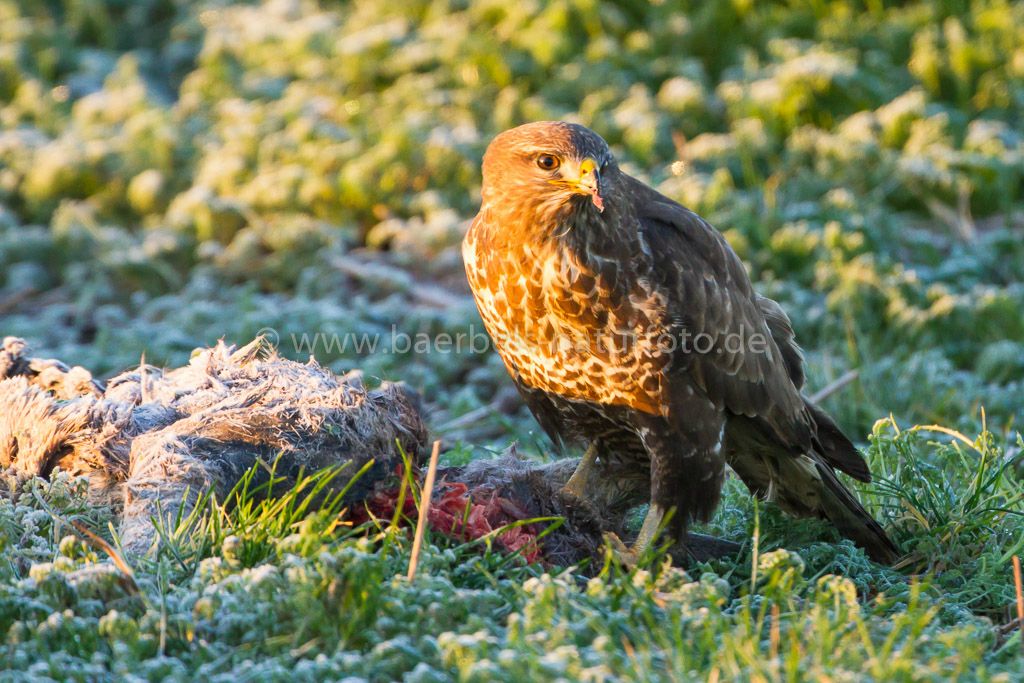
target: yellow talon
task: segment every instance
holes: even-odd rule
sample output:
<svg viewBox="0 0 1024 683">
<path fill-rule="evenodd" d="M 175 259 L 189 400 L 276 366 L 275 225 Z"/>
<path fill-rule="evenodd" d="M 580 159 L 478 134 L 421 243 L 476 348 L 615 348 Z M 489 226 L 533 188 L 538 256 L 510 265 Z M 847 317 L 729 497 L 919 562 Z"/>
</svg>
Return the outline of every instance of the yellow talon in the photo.
<svg viewBox="0 0 1024 683">
<path fill-rule="evenodd" d="M 637 567 L 642 551 L 637 549 L 628 547 L 614 532 L 606 532 L 603 534 L 604 540 L 610 545 L 613 556 L 618 563 L 628 569 L 633 569 Z"/>
<path fill-rule="evenodd" d="M 609 544 L 616 559 L 627 568 L 632 569 L 636 567 L 642 555 L 655 541 L 665 516 L 665 511 L 659 506 L 652 503 L 641 527 L 639 534 L 631 547 L 627 547 L 615 533 L 606 532 L 603 537 Z"/>
</svg>

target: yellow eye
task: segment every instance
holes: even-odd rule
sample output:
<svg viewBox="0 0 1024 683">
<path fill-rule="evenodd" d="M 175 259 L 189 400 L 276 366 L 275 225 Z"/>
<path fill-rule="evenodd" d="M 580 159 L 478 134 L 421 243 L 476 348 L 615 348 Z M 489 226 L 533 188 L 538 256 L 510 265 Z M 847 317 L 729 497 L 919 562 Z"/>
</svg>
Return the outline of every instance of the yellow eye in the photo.
<svg viewBox="0 0 1024 683">
<path fill-rule="evenodd" d="M 536 163 L 540 168 L 548 171 L 552 171 L 556 169 L 560 166 L 560 161 L 558 157 L 548 154 L 542 154 L 537 157 Z"/>
</svg>

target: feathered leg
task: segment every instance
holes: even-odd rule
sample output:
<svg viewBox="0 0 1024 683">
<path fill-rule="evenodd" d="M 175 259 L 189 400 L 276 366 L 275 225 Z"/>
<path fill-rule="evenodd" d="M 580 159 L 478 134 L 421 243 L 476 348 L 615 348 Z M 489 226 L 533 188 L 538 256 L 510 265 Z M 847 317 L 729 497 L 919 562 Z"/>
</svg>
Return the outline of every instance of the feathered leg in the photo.
<svg viewBox="0 0 1024 683">
<path fill-rule="evenodd" d="M 687 525 L 692 521 L 708 521 L 717 506 L 724 478 L 724 463 L 723 442 L 725 415 L 711 403 L 697 399 L 688 402 L 683 419 L 673 420 L 652 416 L 638 419 L 637 432 L 651 459 L 651 504 L 638 536 L 631 548 L 627 549 L 617 537 L 607 537 L 620 560 L 628 566 L 634 566 L 641 555 L 656 539 L 660 528 L 665 527 L 674 541 L 685 543 Z"/>
</svg>

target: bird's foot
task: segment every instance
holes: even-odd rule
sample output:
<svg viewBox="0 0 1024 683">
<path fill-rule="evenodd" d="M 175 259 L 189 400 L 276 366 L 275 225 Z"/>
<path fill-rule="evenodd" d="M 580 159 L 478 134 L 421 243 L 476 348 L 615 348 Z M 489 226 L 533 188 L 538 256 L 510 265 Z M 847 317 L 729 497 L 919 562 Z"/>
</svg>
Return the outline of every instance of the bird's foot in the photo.
<svg viewBox="0 0 1024 683">
<path fill-rule="evenodd" d="M 621 565 L 627 569 L 633 570 L 638 566 L 643 549 L 634 547 L 629 547 L 613 532 L 605 532 L 603 535 L 605 541 L 609 545 L 614 559 Z"/>
<path fill-rule="evenodd" d="M 604 537 L 611 547 L 613 554 L 620 563 L 630 569 L 636 568 L 640 560 L 647 548 L 651 547 L 658 535 L 666 515 L 665 510 L 656 504 L 652 504 L 649 509 L 636 539 L 631 547 L 627 547 L 615 533 L 605 532 Z"/>
</svg>

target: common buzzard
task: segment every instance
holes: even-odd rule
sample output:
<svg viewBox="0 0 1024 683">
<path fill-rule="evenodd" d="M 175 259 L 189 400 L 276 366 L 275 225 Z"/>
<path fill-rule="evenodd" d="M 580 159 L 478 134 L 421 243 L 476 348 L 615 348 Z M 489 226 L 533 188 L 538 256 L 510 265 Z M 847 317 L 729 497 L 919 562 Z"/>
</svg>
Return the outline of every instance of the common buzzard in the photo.
<svg viewBox="0 0 1024 683">
<path fill-rule="evenodd" d="M 896 546 L 836 476 L 835 469 L 866 483 L 871 478 L 866 462 L 830 417 L 803 395 L 803 360 L 787 315 L 776 302 L 756 293 L 742 264 L 721 234 L 696 214 L 620 170 L 604 139 L 582 125 L 540 121 L 509 130 L 494 138 L 483 158 L 482 205 L 462 245 L 466 270 L 480 314 L 508 370 L 536 419 L 557 444 L 579 441 L 590 447 L 566 488 L 583 500 L 594 487 L 622 486 L 626 503 L 650 502 L 649 511 L 631 551 L 619 546 L 629 561 L 650 544 L 663 525 L 681 542 L 690 521 L 707 521 L 719 502 L 727 463 L 755 495 L 774 501 L 792 515 L 824 517 L 879 561 L 892 563 L 898 555 Z M 608 471 L 632 473 L 607 482 Z"/>
</svg>

